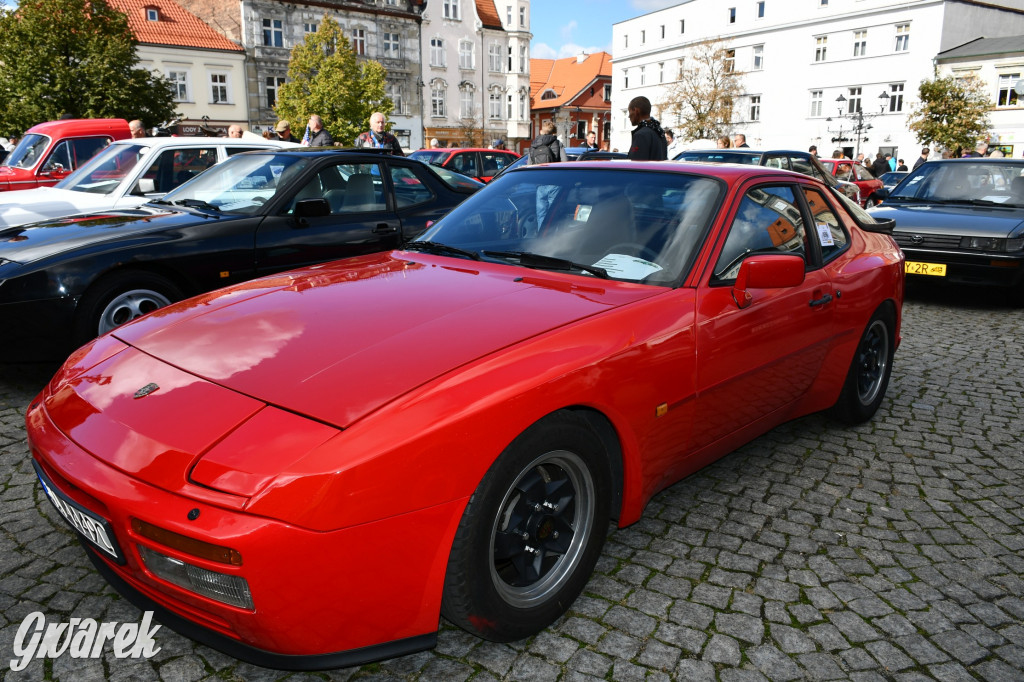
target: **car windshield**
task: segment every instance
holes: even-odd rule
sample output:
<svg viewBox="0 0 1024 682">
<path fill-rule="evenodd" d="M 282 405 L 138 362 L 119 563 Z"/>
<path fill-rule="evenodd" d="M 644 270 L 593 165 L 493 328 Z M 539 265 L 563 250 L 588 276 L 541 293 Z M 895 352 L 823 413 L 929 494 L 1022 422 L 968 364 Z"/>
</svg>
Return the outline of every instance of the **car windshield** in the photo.
<svg viewBox="0 0 1024 682">
<path fill-rule="evenodd" d="M 934 203 L 973 203 L 1024 206 L 1024 162 L 1013 160 L 978 159 L 946 162 L 941 161 L 925 163 L 905 178 L 892 192 L 887 201 L 929 202 Z"/>
<path fill-rule="evenodd" d="M 444 183 L 454 190 L 476 190 L 484 186 L 480 181 L 439 166 L 428 165 L 427 168 Z"/>
<path fill-rule="evenodd" d="M 451 153 L 445 150 L 418 150 L 411 153 L 409 157 L 433 165 L 441 165 Z"/>
<path fill-rule="evenodd" d="M 668 286 L 676 285 L 684 275 L 719 206 L 726 185 L 716 178 L 682 173 L 632 172 L 626 170 L 570 168 L 561 166 L 528 168 L 505 173 L 451 212 L 407 248 L 441 252 L 541 269 L 575 271 L 592 276 Z"/>
<path fill-rule="evenodd" d="M 756 154 L 733 152 L 726 150 L 700 150 L 696 151 L 685 151 L 676 156 L 674 160 L 678 161 L 699 162 L 738 163 L 738 164 L 759 165 L 761 157 L 761 154 Z"/>
<path fill-rule="evenodd" d="M 4 161 L 3 165 L 15 168 L 30 169 L 34 167 L 46 149 L 50 140 L 48 136 L 37 134 L 26 134 L 19 142 L 15 148 Z"/>
<path fill-rule="evenodd" d="M 106 148 L 73 173 L 56 185 L 57 188 L 95 194 L 107 194 L 114 191 L 127 174 L 136 166 L 141 158 L 150 152 L 150 147 L 136 144 L 115 144 Z"/>
<path fill-rule="evenodd" d="M 294 189 L 290 180 L 301 174 L 313 161 L 297 155 L 266 153 L 248 153 L 234 156 L 187 182 L 165 196 L 163 202 L 175 205 L 211 209 L 222 213 L 255 214 L 280 191 Z"/>
</svg>

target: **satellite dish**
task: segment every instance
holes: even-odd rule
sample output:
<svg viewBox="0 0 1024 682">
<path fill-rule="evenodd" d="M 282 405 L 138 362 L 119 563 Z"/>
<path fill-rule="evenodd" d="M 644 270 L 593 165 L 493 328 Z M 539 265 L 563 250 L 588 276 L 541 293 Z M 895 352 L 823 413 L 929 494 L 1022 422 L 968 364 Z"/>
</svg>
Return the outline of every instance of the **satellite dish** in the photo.
<svg viewBox="0 0 1024 682">
<path fill-rule="evenodd" d="M 1015 83 L 1013 88 L 1016 93 L 1021 96 L 1024 96 L 1024 79 L 1020 79 Z"/>
</svg>

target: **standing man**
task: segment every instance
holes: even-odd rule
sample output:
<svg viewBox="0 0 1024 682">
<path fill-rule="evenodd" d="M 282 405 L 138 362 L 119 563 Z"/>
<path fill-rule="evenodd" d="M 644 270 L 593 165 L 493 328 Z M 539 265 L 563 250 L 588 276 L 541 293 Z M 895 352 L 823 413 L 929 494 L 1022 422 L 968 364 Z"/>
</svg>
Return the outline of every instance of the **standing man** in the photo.
<svg viewBox="0 0 1024 682">
<path fill-rule="evenodd" d="M 322 146 L 329 146 L 333 145 L 333 139 L 329 132 L 323 126 L 322 118 L 316 114 L 312 114 L 309 119 L 308 126 L 311 135 L 307 146 L 317 147 Z"/>
<path fill-rule="evenodd" d="M 283 141 L 296 143 L 299 141 L 291 134 L 290 123 L 288 120 L 280 120 L 277 124 L 275 128 L 278 140 Z"/>
<path fill-rule="evenodd" d="M 400 143 L 395 136 L 385 130 L 386 122 L 384 114 L 380 112 L 374 112 L 370 117 L 370 130 L 359 135 L 354 142 L 356 147 L 367 147 L 388 149 L 392 155 L 404 156 Z"/>
<path fill-rule="evenodd" d="M 913 166 L 912 170 L 915 170 L 921 165 L 927 161 L 930 153 L 930 148 L 926 147 L 922 149 L 920 157 L 916 160 Z"/>
<path fill-rule="evenodd" d="M 875 177 L 879 177 L 883 174 L 890 171 L 889 163 L 881 152 L 877 152 L 875 161 L 872 164 L 871 169 Z"/>
<path fill-rule="evenodd" d="M 146 132 L 141 120 L 133 120 L 129 122 L 129 125 L 130 134 L 132 138 L 141 138 L 146 137 Z"/>
<path fill-rule="evenodd" d="M 670 160 L 682 150 L 678 148 L 682 145 L 677 144 L 674 132 L 670 129 L 665 129 L 664 131 L 667 144 L 667 155 Z"/>
<path fill-rule="evenodd" d="M 628 156 L 629 160 L 667 160 L 667 143 L 662 129 L 658 121 L 650 117 L 651 105 L 649 99 L 643 96 L 639 96 L 632 99 L 628 106 L 628 112 L 630 123 L 637 126 L 632 132 L 632 140 Z"/>
<path fill-rule="evenodd" d="M 586 139 L 585 146 L 587 150 L 596 150 L 598 149 L 596 132 L 594 130 L 590 130 L 586 135 Z"/>
<path fill-rule="evenodd" d="M 237 124 L 233 124 L 229 126 L 227 136 L 230 138 L 241 138 L 243 133 L 241 126 Z"/>
<path fill-rule="evenodd" d="M 746 142 L 745 134 L 738 133 L 734 135 L 733 142 L 733 147 L 738 148 L 742 147 L 746 148 L 750 146 Z"/>
<path fill-rule="evenodd" d="M 817 157 L 818 155 L 818 151 L 816 145 L 811 145 L 809 148 L 809 152 L 812 156 Z"/>
</svg>

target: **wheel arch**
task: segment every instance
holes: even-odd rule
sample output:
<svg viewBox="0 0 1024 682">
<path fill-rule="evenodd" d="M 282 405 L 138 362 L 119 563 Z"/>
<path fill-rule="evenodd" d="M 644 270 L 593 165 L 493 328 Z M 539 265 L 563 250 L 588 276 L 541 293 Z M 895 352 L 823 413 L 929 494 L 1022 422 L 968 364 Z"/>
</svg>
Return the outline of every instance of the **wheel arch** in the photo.
<svg viewBox="0 0 1024 682">
<path fill-rule="evenodd" d="M 617 431 L 612 423 L 605 414 L 593 408 L 580 406 L 564 408 L 582 418 L 599 438 L 606 449 L 607 456 L 612 483 L 611 518 L 617 522 L 621 515 L 623 500 L 624 477 L 623 454 L 622 445 Z"/>
</svg>

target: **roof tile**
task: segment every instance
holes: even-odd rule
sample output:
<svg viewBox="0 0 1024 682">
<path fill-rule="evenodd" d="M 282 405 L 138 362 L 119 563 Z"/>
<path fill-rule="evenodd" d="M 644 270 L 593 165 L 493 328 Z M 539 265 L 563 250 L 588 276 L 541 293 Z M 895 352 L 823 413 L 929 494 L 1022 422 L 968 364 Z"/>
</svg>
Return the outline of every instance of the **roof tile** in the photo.
<svg viewBox="0 0 1024 682">
<path fill-rule="evenodd" d="M 530 59 L 530 79 L 532 108 L 546 109 L 561 106 L 573 100 L 589 85 L 597 78 L 603 76 L 611 78 L 612 74 L 611 63 L 611 55 L 603 51 L 588 55 L 581 61 L 576 57 L 555 60 L 543 59 Z M 541 94 L 549 89 L 555 92 L 556 98 L 541 100 Z"/>
<path fill-rule="evenodd" d="M 138 42 L 143 44 L 242 52 L 244 48 L 229 40 L 205 23 L 198 17 L 171 0 L 107 0 L 111 6 L 127 15 L 129 24 Z M 147 20 L 147 9 L 157 9 L 159 21 Z"/>
</svg>

